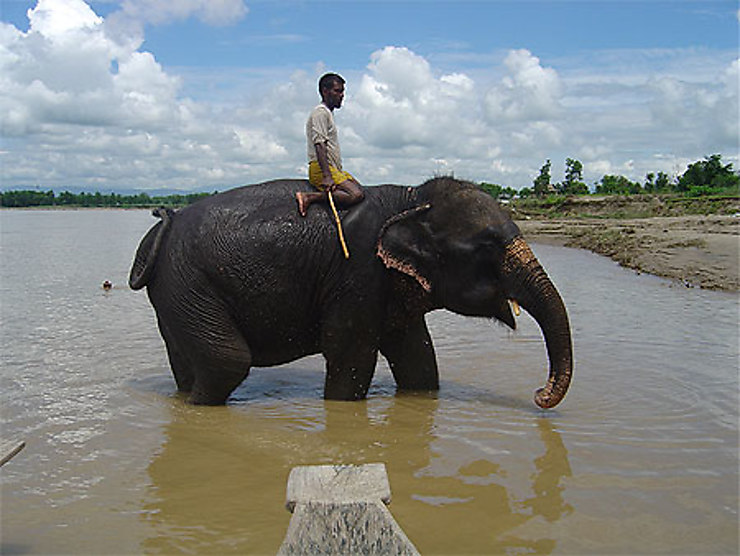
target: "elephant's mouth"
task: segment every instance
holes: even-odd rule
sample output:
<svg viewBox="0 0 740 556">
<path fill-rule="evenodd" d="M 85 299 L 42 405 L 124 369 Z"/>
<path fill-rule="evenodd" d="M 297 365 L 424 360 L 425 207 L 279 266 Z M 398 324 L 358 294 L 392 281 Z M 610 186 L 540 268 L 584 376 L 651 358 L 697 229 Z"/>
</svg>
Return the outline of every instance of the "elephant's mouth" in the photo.
<svg viewBox="0 0 740 556">
<path fill-rule="evenodd" d="M 516 330 L 516 322 L 514 317 L 514 313 L 519 314 L 516 310 L 513 311 L 512 299 L 508 299 L 503 296 L 497 296 L 496 300 L 493 305 L 493 317 L 513 330 Z M 518 308 L 518 303 L 516 307 Z"/>
<path fill-rule="evenodd" d="M 521 314 L 521 309 L 517 300 L 513 298 L 501 298 L 497 304 L 493 316 L 513 330 L 516 330 L 516 322 L 515 317 L 519 317 Z"/>
</svg>

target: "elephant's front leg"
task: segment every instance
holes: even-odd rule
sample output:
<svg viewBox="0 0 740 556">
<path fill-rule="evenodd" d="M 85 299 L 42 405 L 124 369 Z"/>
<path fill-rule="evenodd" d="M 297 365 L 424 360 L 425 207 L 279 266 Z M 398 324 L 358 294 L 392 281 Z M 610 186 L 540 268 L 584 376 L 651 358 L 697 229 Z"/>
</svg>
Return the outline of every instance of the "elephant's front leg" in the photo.
<svg viewBox="0 0 740 556">
<path fill-rule="evenodd" d="M 377 361 L 378 338 L 377 327 L 364 318 L 355 318 L 345 315 L 338 315 L 334 318 L 327 319 L 322 334 L 322 351 L 326 360 L 326 371 L 324 395 L 325 399 L 349 401 L 364 399 L 367 395 L 374 373 Z"/>
<path fill-rule="evenodd" d="M 381 338 L 380 351 L 386 357 L 399 389 L 404 390 L 426 390 L 430 391 L 439 389 L 439 378 L 436 357 L 432 341 L 424 317 L 420 316 L 410 317 L 404 322 L 389 326 L 384 331 Z"/>
<path fill-rule="evenodd" d="M 351 401 L 365 399 L 371 383 L 377 360 L 377 350 L 371 354 L 366 354 L 362 357 L 354 355 L 349 359 L 327 359 L 324 398 L 330 400 Z"/>
</svg>

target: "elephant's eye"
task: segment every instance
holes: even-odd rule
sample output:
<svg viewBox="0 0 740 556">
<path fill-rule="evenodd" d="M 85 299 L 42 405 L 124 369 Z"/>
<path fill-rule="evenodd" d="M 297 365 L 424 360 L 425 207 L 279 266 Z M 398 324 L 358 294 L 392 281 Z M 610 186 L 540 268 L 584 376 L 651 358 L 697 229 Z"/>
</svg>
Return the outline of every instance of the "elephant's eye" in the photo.
<svg viewBox="0 0 740 556">
<path fill-rule="evenodd" d="M 483 249 L 503 249 L 505 245 L 505 238 L 503 233 L 498 228 L 491 226 L 489 226 L 479 233 L 477 240 L 480 245 Z"/>
</svg>

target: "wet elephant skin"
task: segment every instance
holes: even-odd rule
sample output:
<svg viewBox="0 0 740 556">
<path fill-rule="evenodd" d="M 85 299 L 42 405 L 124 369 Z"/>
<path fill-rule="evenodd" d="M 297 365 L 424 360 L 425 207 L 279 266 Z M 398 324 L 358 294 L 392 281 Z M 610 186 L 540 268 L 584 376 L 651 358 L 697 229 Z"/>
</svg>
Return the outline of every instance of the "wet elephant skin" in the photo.
<svg viewBox="0 0 740 556">
<path fill-rule="evenodd" d="M 136 254 L 129 281 L 132 289 L 146 288 L 155 312 L 179 391 L 188 392 L 191 403 L 216 405 L 225 403 L 231 392 L 245 379 L 251 366 L 267 367 L 321 352 L 326 359 L 325 399 L 360 400 L 367 396 L 379 352 L 386 358 L 400 390 L 435 390 L 439 388 L 437 361 L 424 316 L 430 310 L 444 308 L 463 315 L 493 318 L 515 328 L 509 301 L 516 301 L 535 318 L 542 329 L 550 361 L 550 377 L 534 398 L 541 407 L 555 407 L 567 392 L 573 368 L 570 329 L 566 309 L 554 285 L 522 238 L 517 227 L 492 197 L 473 184 L 449 178 L 435 178 L 417 187 L 386 185 L 367 188 L 365 201 L 341 213 L 342 226 L 351 256 L 346 260 L 340 246 L 336 224 L 328 206 L 312 205 L 305 219 L 298 212 L 294 194 L 310 187 L 304 180 L 280 180 L 238 188 L 202 200 L 178 211 L 159 209 L 154 212 L 161 220 L 145 235 Z"/>
</svg>

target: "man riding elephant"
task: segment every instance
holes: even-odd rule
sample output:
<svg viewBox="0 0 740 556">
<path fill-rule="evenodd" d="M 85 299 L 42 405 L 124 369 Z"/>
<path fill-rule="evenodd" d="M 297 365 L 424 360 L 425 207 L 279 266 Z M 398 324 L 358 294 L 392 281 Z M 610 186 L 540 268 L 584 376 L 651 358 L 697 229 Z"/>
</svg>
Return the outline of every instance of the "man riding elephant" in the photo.
<svg viewBox="0 0 740 556">
<path fill-rule="evenodd" d="M 350 174 L 342 169 L 342 162 L 337 130 L 333 116 L 333 110 L 341 107 L 345 92 L 344 79 L 336 73 L 326 73 L 319 81 L 319 90 L 322 101 L 311 113 L 306 124 L 307 150 L 309 165 L 309 181 L 318 191 L 296 193 L 299 211 L 302 216 L 306 216 L 308 208 L 314 202 L 326 200 L 331 193 L 339 206 L 345 208 L 364 200 L 364 192 L 358 181 Z"/>
</svg>

